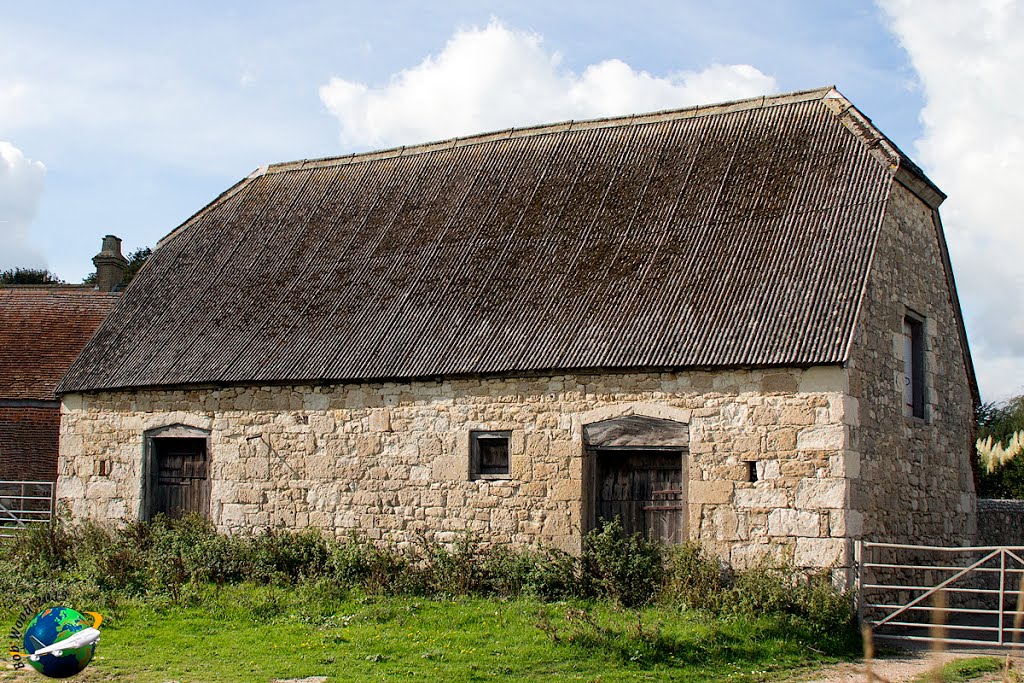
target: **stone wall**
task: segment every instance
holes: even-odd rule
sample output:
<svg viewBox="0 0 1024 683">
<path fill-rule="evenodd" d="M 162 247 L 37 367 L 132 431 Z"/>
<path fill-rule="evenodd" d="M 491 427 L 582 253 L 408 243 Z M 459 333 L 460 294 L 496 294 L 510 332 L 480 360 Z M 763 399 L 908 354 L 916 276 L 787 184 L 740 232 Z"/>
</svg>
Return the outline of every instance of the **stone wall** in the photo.
<svg viewBox="0 0 1024 683">
<path fill-rule="evenodd" d="M 854 483 L 851 506 L 864 514 L 864 538 L 875 541 L 961 545 L 971 542 L 976 524 L 974 491 L 969 458 L 973 439 L 973 406 L 951 294 L 944 276 L 944 268 L 932 210 L 902 185 L 894 183 L 873 259 L 873 266 L 855 337 L 849 369 L 850 390 L 859 407 L 859 423 L 852 431 L 847 461 Z M 925 317 L 925 419 L 904 418 L 903 376 L 903 321 L 908 311 Z"/>
<path fill-rule="evenodd" d="M 978 513 L 978 531 L 976 544 L 983 546 L 994 546 L 998 545 L 1013 546 L 1024 546 L 1024 500 L 979 499 L 977 503 Z"/>
<path fill-rule="evenodd" d="M 58 496 L 68 502 L 75 516 L 109 520 L 137 517 L 142 511 L 144 433 L 176 423 L 210 431 L 212 518 L 219 529 L 234 533 L 277 527 L 315 527 L 337 535 L 356 530 L 370 538 L 405 541 L 418 534 L 446 542 L 467 529 L 495 542 L 529 544 L 538 541 L 575 551 L 591 521 L 583 518 L 588 456 L 582 440 L 583 425 L 621 415 L 640 414 L 688 423 L 690 444 L 687 458 L 689 535 L 740 567 L 766 556 L 791 559 L 804 566 L 844 565 L 849 557 L 846 538 L 860 533 L 861 515 L 848 509 L 851 470 L 845 457 L 851 427 L 856 424 L 856 406 L 846 397 L 847 371 L 838 367 L 755 371 L 577 375 L 524 379 L 472 379 L 430 382 L 246 387 L 74 394 L 64 396 Z M 469 477 L 469 430 L 511 430 L 511 478 L 504 480 L 476 480 Z M 750 460 L 756 462 L 757 482 L 749 482 Z"/>
</svg>

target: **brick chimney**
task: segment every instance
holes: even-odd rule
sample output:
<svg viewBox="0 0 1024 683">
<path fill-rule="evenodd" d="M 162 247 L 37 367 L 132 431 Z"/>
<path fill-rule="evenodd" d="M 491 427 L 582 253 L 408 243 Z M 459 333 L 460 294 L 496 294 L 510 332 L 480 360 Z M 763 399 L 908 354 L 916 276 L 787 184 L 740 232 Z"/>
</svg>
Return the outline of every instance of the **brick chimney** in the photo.
<svg viewBox="0 0 1024 683">
<path fill-rule="evenodd" d="M 122 283 L 128 264 L 121 252 L 121 239 L 113 235 L 106 235 L 103 239 L 101 251 L 92 260 L 96 268 L 97 275 L 96 280 L 96 285 L 99 291 L 106 292 L 112 291 Z"/>
</svg>

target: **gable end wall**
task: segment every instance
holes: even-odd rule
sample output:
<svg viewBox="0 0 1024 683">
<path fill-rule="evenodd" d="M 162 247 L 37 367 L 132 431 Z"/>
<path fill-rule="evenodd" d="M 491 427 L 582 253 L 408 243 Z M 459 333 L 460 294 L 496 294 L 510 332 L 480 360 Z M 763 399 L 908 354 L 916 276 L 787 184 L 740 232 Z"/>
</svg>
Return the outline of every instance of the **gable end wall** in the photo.
<svg viewBox="0 0 1024 683">
<path fill-rule="evenodd" d="M 973 405 L 955 309 L 943 263 L 932 210 L 905 187 L 894 183 L 879 238 L 849 362 L 850 392 L 859 404 L 859 425 L 851 431 L 851 462 L 859 462 L 859 474 L 851 491 L 853 508 L 863 513 L 866 541 L 958 545 L 972 542 L 976 526 L 975 496 L 969 458 L 974 434 Z M 904 417 L 903 321 L 908 309 L 925 317 L 925 420 Z"/>
</svg>

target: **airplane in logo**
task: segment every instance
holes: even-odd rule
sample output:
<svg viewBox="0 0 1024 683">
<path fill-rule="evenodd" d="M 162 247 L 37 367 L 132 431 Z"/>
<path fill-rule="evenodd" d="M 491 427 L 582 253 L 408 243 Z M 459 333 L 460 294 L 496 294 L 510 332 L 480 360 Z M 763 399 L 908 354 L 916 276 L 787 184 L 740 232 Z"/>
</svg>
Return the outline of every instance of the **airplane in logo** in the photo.
<svg viewBox="0 0 1024 683">
<path fill-rule="evenodd" d="M 100 633 L 98 627 L 102 621 L 102 616 L 93 612 L 85 612 L 94 617 L 94 625 L 79 631 L 64 639 L 50 645 L 45 645 L 33 636 L 29 636 L 40 648 L 29 654 L 29 659 L 34 662 L 39 660 L 42 656 L 50 654 L 58 658 L 62 657 L 65 651 L 96 644 L 100 639 Z"/>
</svg>

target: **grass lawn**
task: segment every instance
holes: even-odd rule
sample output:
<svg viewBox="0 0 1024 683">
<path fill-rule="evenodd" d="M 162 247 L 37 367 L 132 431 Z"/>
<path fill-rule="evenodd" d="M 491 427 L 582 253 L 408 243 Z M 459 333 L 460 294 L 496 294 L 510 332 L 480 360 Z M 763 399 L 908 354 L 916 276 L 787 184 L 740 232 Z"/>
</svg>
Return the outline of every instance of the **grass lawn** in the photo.
<svg viewBox="0 0 1024 683">
<path fill-rule="evenodd" d="M 74 681 L 193 682 L 268 682 L 277 678 L 328 677 L 328 681 L 510 681 L 517 680 L 622 681 L 757 681 L 789 678 L 794 670 L 835 660 L 815 650 L 828 634 L 813 634 L 785 618 L 714 617 L 664 606 L 625 611 L 605 602 L 544 603 L 533 599 L 437 598 L 379 597 L 336 593 L 328 583 L 290 588 L 250 585 L 192 588 L 178 603 L 117 600 L 105 605 L 71 605 L 77 609 L 99 611 L 105 618 L 95 661 Z M 44 680 L 37 673 L 0 670 L 0 681 Z M 7 612 L 3 628 L 10 629 L 15 613 Z"/>
</svg>

